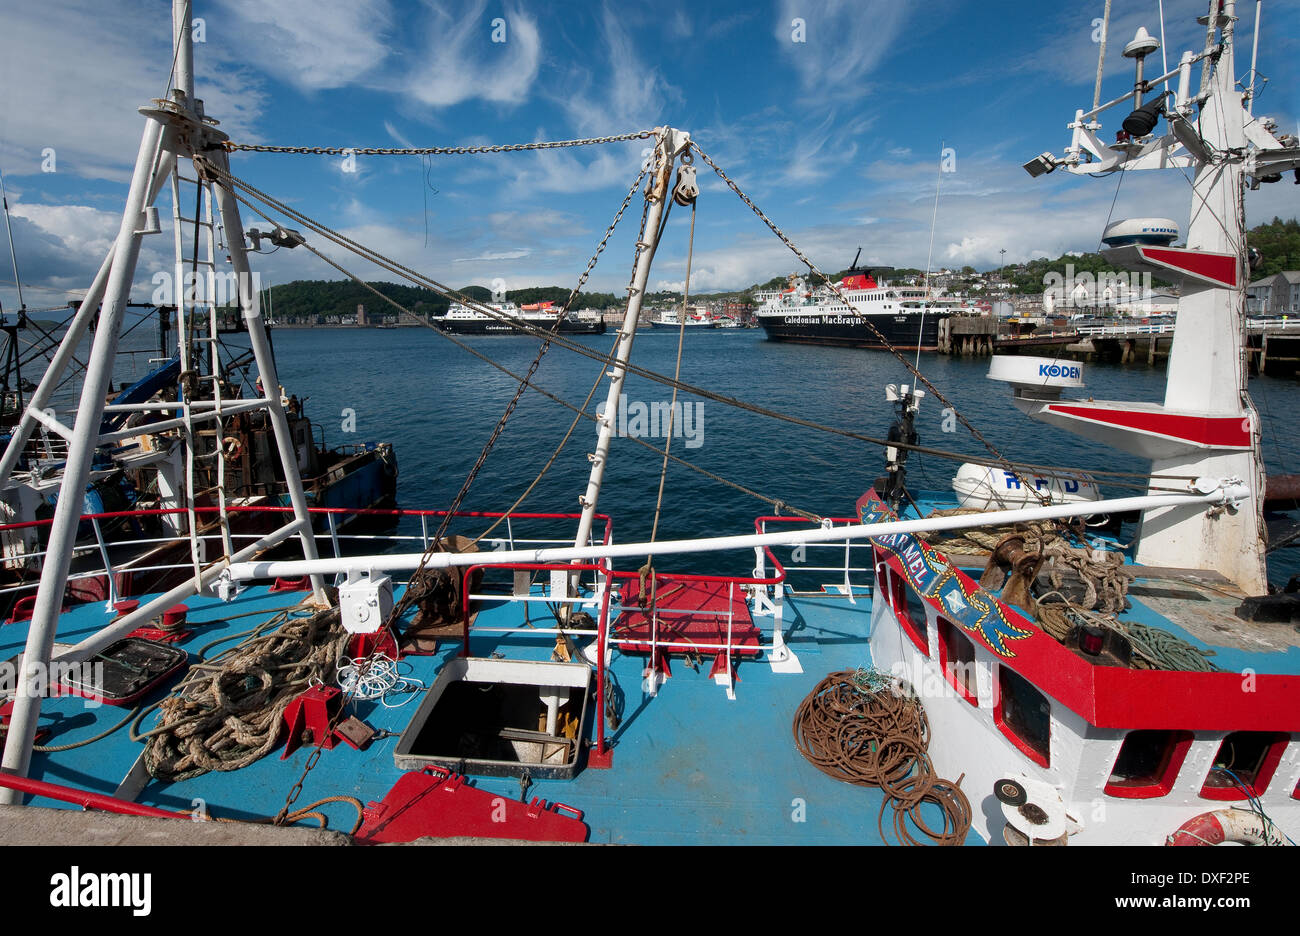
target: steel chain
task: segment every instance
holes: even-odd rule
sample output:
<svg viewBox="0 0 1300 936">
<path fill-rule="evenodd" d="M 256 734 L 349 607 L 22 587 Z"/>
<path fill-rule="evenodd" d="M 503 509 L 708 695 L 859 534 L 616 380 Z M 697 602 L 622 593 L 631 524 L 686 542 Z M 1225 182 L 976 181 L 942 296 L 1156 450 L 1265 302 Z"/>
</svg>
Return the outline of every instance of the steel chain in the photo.
<svg viewBox="0 0 1300 936">
<path fill-rule="evenodd" d="M 840 290 L 793 242 L 693 140 L 690 145 L 724 182 L 808 268 L 810 272 L 821 278 L 823 282 L 844 303 L 851 313 L 861 319 L 883 344 L 906 368 L 917 379 L 924 383 L 937 400 L 949 408 L 955 417 L 994 457 L 1003 469 L 1012 475 L 1045 506 L 1050 502 L 1050 496 L 1043 493 L 1025 479 L 1014 466 L 932 383 L 887 340 L 871 320 L 850 303 Z"/>
<path fill-rule="evenodd" d="M 652 138 L 655 131 L 644 130 L 630 133 L 600 137 L 559 141 L 545 141 L 517 144 L 495 144 L 475 146 L 411 148 L 287 146 L 237 143 L 228 141 L 223 145 L 228 152 L 242 151 L 248 152 L 319 155 L 472 155 L 527 151 L 605 144 Z"/>
</svg>

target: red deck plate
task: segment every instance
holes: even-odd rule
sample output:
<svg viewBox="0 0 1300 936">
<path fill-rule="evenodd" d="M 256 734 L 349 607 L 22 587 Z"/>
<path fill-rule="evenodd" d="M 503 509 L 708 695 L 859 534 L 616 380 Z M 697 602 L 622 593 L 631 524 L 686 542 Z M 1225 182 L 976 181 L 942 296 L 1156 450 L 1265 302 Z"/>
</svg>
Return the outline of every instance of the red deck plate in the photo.
<svg viewBox="0 0 1300 936">
<path fill-rule="evenodd" d="M 667 575 L 658 575 L 656 601 L 659 619 L 658 643 L 726 644 L 728 627 L 728 595 L 731 588 L 731 641 L 733 654 L 755 656 L 761 653 L 759 629 L 754 625 L 741 587 L 722 582 L 683 580 Z M 645 641 L 621 646 L 625 652 L 650 653 L 651 621 L 648 611 L 636 606 L 641 585 L 636 578 L 623 584 L 623 611 L 614 623 L 614 636 L 621 640 Z M 660 652 L 680 654 L 691 652 L 691 648 L 665 648 L 660 645 Z M 720 653 L 716 647 L 699 651 L 704 655 Z"/>
<path fill-rule="evenodd" d="M 410 842 L 422 837 L 456 837 L 463 836 L 545 842 L 585 842 L 589 833 L 579 810 L 559 803 L 549 804 L 537 797 L 527 804 L 469 786 L 463 776 L 432 765 L 423 771 L 404 774 L 380 803 L 369 803 L 365 809 L 365 822 L 354 838 L 364 843 Z"/>
</svg>

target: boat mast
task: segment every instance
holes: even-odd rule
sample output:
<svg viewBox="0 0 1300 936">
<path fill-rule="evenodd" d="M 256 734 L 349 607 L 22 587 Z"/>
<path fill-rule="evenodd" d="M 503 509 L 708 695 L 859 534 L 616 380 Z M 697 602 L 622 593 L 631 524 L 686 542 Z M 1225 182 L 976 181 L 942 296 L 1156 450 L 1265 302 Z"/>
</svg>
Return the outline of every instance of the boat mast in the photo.
<svg viewBox="0 0 1300 936">
<path fill-rule="evenodd" d="M 0 485 L 8 483 L 22 447 L 38 421 L 68 439 L 68 454 L 29 630 L 0 770 L 25 776 L 29 765 L 67 579 L 93 456 L 96 452 L 123 319 L 144 235 L 159 232 L 150 219 L 155 198 L 182 156 L 194 160 L 201 179 L 205 160 L 222 173 L 228 170 L 223 134 L 205 117 L 193 95 L 191 0 L 173 0 L 173 33 L 176 44 L 172 97 L 141 108 L 146 121 L 118 234 L 110 252 L 13 435 L 0 466 Z M 284 411 L 243 243 L 243 229 L 233 195 L 218 183 L 215 188 L 243 313 L 267 397 L 257 402 L 266 409 L 273 427 L 295 519 L 217 564 L 197 572 L 194 578 L 119 618 L 61 658 L 74 663 L 89 657 L 179 601 L 216 581 L 226 563 L 248 558 L 297 534 L 307 559 L 318 558 L 310 518 Z M 73 425 L 69 427 L 42 411 L 97 310 L 99 319 Z M 186 414 L 187 437 L 196 421 L 221 418 L 219 401 Z M 21 793 L 0 788 L 0 804 L 20 804 Z M 324 598 L 323 578 L 313 573 L 312 584 L 318 598 Z M 175 404 L 159 404 L 159 409 L 175 408 Z"/>
<path fill-rule="evenodd" d="M 674 160 L 689 147 L 689 134 L 667 127 L 656 128 L 656 139 L 651 176 L 647 183 L 645 198 L 648 204 L 644 236 L 647 240 L 637 243 L 637 260 L 626 312 L 619 336 L 614 367 L 608 372 L 611 380 L 604 408 L 597 416 L 598 432 L 595 453 L 590 456 L 591 468 L 585 493 L 579 498 L 582 509 L 574 546 L 586 546 L 593 523 L 612 439 L 615 433 L 618 407 L 652 261 L 658 245 L 659 227 L 671 189 L 670 183 Z"/>
<path fill-rule="evenodd" d="M 1235 1 L 1209 0 L 1204 50 L 1183 55 L 1177 69 L 1144 81 L 1141 61 L 1160 45 L 1142 28 L 1125 48 L 1125 57 L 1136 59 L 1137 79 L 1132 90 L 1087 112 L 1076 111 L 1071 145 L 1061 158 L 1045 152 L 1024 166 L 1034 177 L 1061 167 L 1078 175 L 1142 169 L 1193 168 L 1192 204 L 1185 248 L 1135 244 L 1102 251 L 1110 263 L 1177 281 L 1182 290 L 1169 360 L 1166 397 L 1162 405 L 1098 401 L 1048 401 L 1017 399 L 1017 404 L 1032 417 L 1152 460 L 1151 491 L 1168 488 L 1170 476 L 1238 480 L 1253 490 L 1252 502 L 1238 510 L 1205 510 L 1175 505 L 1145 512 L 1139 531 L 1135 558 L 1146 565 L 1219 571 L 1249 595 L 1263 594 L 1267 588 L 1262 510 L 1264 480 L 1258 416 L 1248 394 L 1245 342 L 1245 292 L 1250 273 L 1245 251 L 1244 184 L 1280 180 L 1280 173 L 1300 167 L 1300 150 L 1277 139 L 1264 122 L 1252 118 L 1234 84 Z M 1132 109 L 1114 143 L 1102 142 L 1098 115 L 1117 106 Z M 1144 105 L 1141 97 L 1176 75 L 1180 81 L 1171 107 L 1163 91 Z M 1199 61 L 1203 70 L 1198 90 L 1192 91 L 1192 67 Z M 1169 132 L 1155 132 L 1162 117 Z"/>
</svg>

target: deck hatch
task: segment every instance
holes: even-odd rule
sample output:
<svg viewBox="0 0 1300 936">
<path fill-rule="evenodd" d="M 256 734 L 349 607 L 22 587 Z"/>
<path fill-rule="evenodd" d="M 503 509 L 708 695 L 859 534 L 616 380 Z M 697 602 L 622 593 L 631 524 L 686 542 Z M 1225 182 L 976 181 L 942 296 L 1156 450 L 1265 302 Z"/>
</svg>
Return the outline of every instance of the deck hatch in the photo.
<svg viewBox="0 0 1300 936">
<path fill-rule="evenodd" d="M 576 774 L 589 692 L 591 669 L 583 664 L 454 657 L 446 662 L 412 721 L 402 735 L 393 755 L 398 769 L 415 771 L 434 764 L 461 773 L 494 776 L 529 776 L 535 779 L 568 779 Z"/>
</svg>

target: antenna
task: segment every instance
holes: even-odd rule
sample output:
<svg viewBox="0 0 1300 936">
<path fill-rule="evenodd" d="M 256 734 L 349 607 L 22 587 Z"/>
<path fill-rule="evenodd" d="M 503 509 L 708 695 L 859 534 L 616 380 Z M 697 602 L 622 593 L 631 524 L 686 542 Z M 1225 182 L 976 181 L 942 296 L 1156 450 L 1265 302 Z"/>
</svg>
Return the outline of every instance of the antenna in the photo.
<svg viewBox="0 0 1300 936">
<path fill-rule="evenodd" d="M 1246 98 L 1247 102 L 1247 113 L 1253 116 L 1253 104 L 1255 96 L 1256 68 L 1258 52 L 1260 20 L 1262 9 L 1262 0 L 1256 0 L 1256 4 L 1250 76 L 1250 84 L 1247 90 Z"/>
<path fill-rule="evenodd" d="M 3 180 L 3 172 L 0 170 L 0 199 L 3 203 L 3 208 L 8 236 L 15 282 L 17 289 L 20 309 L 19 314 L 20 327 L 25 313 L 25 303 L 22 293 L 21 279 L 18 270 L 13 238 L 6 191 Z"/>
</svg>

